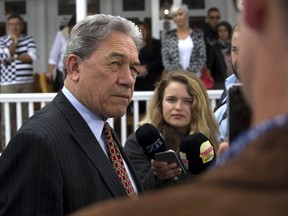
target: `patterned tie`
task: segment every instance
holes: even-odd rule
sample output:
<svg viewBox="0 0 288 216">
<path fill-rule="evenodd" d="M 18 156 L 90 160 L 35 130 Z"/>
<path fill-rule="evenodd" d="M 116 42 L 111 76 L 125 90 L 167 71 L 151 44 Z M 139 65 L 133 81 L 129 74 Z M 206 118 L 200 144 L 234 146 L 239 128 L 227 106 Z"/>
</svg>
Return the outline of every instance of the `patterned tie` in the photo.
<svg viewBox="0 0 288 216">
<path fill-rule="evenodd" d="M 108 149 L 109 151 L 109 155 L 117 174 L 119 177 L 127 193 L 130 198 L 134 198 L 137 196 L 132 185 L 124 165 L 124 162 L 122 156 L 118 147 L 113 140 L 109 124 L 106 122 L 105 121 L 104 128 L 104 134 L 107 140 Z"/>
</svg>

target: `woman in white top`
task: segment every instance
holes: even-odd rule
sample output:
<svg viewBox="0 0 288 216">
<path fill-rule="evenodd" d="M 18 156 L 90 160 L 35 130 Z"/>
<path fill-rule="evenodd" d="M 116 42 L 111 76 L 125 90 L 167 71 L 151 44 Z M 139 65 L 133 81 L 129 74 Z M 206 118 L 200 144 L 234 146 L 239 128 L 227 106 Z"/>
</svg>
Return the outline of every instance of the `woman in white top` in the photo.
<svg viewBox="0 0 288 216">
<path fill-rule="evenodd" d="M 201 71 L 205 63 L 206 59 L 206 49 L 205 44 L 204 35 L 202 30 L 197 28 L 190 28 L 189 23 L 188 8 L 186 4 L 173 4 L 170 9 L 170 13 L 177 27 L 176 29 L 173 29 L 165 33 L 162 39 L 162 58 L 165 69 L 169 72 L 176 70 L 181 69 L 187 70 L 195 73 L 200 76 Z"/>
<path fill-rule="evenodd" d="M 48 63 L 49 63 L 47 72 L 46 77 L 49 82 L 53 82 L 53 76 L 55 68 L 56 66 L 56 76 L 55 81 L 53 87 L 54 87 L 54 91 L 57 92 L 63 87 L 63 61 L 64 53 L 66 46 L 68 38 L 69 38 L 70 32 L 75 24 L 76 24 L 76 17 L 74 14 L 69 21 L 67 26 L 62 29 L 62 30 L 58 31 L 56 35 L 51 49 L 49 58 Z"/>
</svg>

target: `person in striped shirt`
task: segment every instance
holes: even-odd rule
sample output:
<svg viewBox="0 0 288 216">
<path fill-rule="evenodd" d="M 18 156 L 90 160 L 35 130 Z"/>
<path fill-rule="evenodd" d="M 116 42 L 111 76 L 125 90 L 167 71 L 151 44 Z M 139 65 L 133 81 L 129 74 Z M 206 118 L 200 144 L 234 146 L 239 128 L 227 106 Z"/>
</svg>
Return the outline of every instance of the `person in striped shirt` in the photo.
<svg viewBox="0 0 288 216">
<path fill-rule="evenodd" d="M 33 84 L 34 80 L 33 71 L 33 63 L 37 58 L 37 48 L 34 39 L 30 36 L 25 35 L 22 33 L 24 28 L 24 20 L 20 15 L 16 14 L 11 14 L 7 19 L 7 35 L 0 37 L 0 93 L 24 93 L 33 92 Z M 11 107 L 10 114 L 12 118 L 11 120 L 12 124 L 12 132 L 16 130 L 15 122 L 16 122 L 15 108 Z M 22 107 L 23 119 L 28 118 L 28 108 L 26 105 Z"/>
</svg>

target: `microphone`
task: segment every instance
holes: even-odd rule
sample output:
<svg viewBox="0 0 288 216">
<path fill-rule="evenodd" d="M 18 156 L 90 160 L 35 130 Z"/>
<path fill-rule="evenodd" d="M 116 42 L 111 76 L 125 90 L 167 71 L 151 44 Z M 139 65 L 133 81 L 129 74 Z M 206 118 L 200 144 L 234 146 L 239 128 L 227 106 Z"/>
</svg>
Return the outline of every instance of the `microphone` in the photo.
<svg viewBox="0 0 288 216">
<path fill-rule="evenodd" d="M 155 159 L 154 155 L 157 153 L 166 151 L 167 149 L 164 140 L 163 136 L 162 136 L 157 128 L 152 125 L 148 123 L 147 123 L 143 125 L 136 130 L 135 134 L 137 141 L 144 151 L 149 160 L 154 159 Z"/>
<path fill-rule="evenodd" d="M 185 161 L 189 160 L 188 161 L 188 163 L 183 163 L 187 166 L 188 165 L 187 169 L 193 174 L 197 175 L 201 173 L 205 170 L 210 166 L 214 165 L 216 162 L 216 155 L 215 150 L 209 139 L 203 134 L 201 133 L 195 133 L 195 134 L 184 137 L 181 141 L 179 151 L 180 149 L 180 158 Z"/>
</svg>

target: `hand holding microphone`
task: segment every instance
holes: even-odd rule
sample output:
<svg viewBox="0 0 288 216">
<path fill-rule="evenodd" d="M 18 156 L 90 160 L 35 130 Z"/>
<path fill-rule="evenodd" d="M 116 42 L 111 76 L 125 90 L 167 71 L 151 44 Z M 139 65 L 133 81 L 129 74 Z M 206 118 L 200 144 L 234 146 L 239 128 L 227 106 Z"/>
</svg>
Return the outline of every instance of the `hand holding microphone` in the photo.
<svg viewBox="0 0 288 216">
<path fill-rule="evenodd" d="M 151 167 L 155 176 L 156 176 L 158 180 L 163 181 L 170 179 L 174 180 L 172 181 L 176 181 L 178 180 L 178 176 L 182 173 L 181 167 L 180 169 L 176 163 L 169 163 L 165 161 L 151 160 Z"/>
<path fill-rule="evenodd" d="M 176 163 L 171 163 L 169 165 L 169 159 L 168 161 L 163 159 L 162 161 L 156 160 L 155 159 L 155 155 L 157 155 L 157 153 L 161 153 L 167 151 L 167 147 L 166 147 L 164 139 L 161 135 L 158 129 L 156 128 L 152 125 L 147 123 L 138 128 L 135 133 L 137 141 L 144 151 L 148 159 L 150 160 L 152 159 L 151 165 L 155 176 L 160 180 L 166 180 L 174 177 L 181 174 L 181 170 Z M 186 172 L 185 171 L 184 167 L 182 172 Z"/>
</svg>

